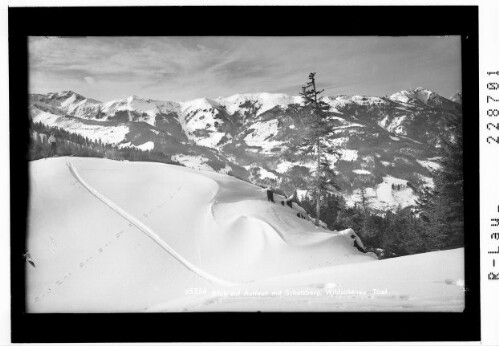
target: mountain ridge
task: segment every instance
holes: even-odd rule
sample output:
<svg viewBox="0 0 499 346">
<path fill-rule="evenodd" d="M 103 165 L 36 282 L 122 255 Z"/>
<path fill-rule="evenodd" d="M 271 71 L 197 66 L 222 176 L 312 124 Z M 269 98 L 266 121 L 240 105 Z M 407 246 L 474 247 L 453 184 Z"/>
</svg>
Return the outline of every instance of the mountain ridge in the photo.
<svg viewBox="0 0 499 346">
<path fill-rule="evenodd" d="M 84 98 L 90 101 L 103 104 L 108 104 L 122 102 L 125 100 L 136 100 L 150 102 L 170 103 L 179 105 L 192 103 L 197 100 L 205 100 L 210 103 L 220 106 L 231 103 L 235 103 L 242 101 L 253 100 L 261 98 L 276 98 L 287 99 L 290 101 L 286 104 L 301 103 L 301 96 L 282 93 L 261 92 L 247 93 L 237 93 L 225 97 L 219 96 L 215 98 L 201 97 L 181 101 L 169 100 L 158 100 L 140 96 L 134 94 L 121 98 L 114 99 L 106 101 L 102 101 L 92 98 L 88 98 L 77 92 L 70 90 L 50 92 L 44 94 L 36 93 L 28 94 L 32 96 L 38 95 L 43 96 L 49 96 L 55 98 L 69 97 L 73 95 L 79 98 Z M 370 98 L 375 99 L 390 99 L 394 98 L 398 95 L 413 96 L 412 98 L 416 98 L 421 100 L 421 98 L 413 95 L 419 93 L 426 93 L 429 97 L 437 97 L 454 102 L 453 98 L 461 96 L 461 91 L 457 91 L 454 95 L 448 98 L 440 95 L 435 92 L 423 87 L 417 87 L 410 89 L 405 89 L 395 92 L 390 95 L 380 96 L 363 94 L 353 95 L 341 94 L 323 95 L 327 99 L 347 98 L 352 99 Z"/>
</svg>

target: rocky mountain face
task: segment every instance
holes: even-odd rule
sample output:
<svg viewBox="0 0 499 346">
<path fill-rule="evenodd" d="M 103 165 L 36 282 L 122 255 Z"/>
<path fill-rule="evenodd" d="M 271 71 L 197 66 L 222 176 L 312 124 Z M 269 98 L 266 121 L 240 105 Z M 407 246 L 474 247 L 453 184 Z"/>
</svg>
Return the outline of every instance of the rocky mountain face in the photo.
<svg viewBox="0 0 499 346">
<path fill-rule="evenodd" d="M 462 105 L 462 94 L 461 92 L 457 92 L 457 93 L 453 95 L 450 99 L 452 101 L 460 105 Z"/>
<path fill-rule="evenodd" d="M 289 195 L 297 189 L 300 197 L 311 187 L 315 166 L 313 151 L 302 142 L 310 133 L 310 121 L 299 96 L 263 93 L 234 95 L 226 98 L 208 99 L 204 98 L 183 102 L 159 101 L 131 96 L 127 98 L 103 103 L 69 91 L 30 96 L 30 115 L 33 121 L 56 127 L 119 147 L 136 147 L 142 150 L 158 150 L 170 155 L 173 160 L 189 167 L 226 173 L 258 184 L 273 185 L 282 189 Z M 461 94 L 448 99 L 423 88 L 399 91 L 391 96 L 379 97 L 338 95 L 324 97 L 324 101 L 329 105 L 328 120 L 335 123 L 335 129 L 326 139 L 328 145 L 338 150 L 342 156 L 329 158 L 331 166 L 336 172 L 340 191 L 350 205 L 360 202 L 363 195 L 372 209 L 383 211 L 414 205 L 422 187 L 432 187 L 431 171 L 439 168 L 438 148 L 443 137 L 452 139 L 453 134 L 446 131 L 448 122 L 461 116 Z"/>
</svg>

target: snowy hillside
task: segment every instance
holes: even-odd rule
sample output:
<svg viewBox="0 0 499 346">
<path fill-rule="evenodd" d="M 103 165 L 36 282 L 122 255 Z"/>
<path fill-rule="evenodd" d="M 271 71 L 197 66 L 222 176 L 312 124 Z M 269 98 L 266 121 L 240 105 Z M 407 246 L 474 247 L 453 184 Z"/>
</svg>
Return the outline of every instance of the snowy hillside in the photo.
<svg viewBox="0 0 499 346">
<path fill-rule="evenodd" d="M 31 115 L 34 122 L 39 122 L 48 126 L 62 128 L 71 133 L 81 135 L 88 138 L 93 141 L 101 140 L 104 143 L 117 144 L 125 142 L 126 135 L 129 131 L 129 127 L 123 124 L 112 126 L 106 126 L 106 124 L 97 122 L 83 122 L 75 118 L 61 116 L 35 108 L 31 111 Z"/>
<path fill-rule="evenodd" d="M 463 285 L 462 250 L 453 250 L 379 262 L 371 255 L 359 252 L 353 245 L 353 233 L 327 231 L 298 216 L 300 209 L 282 206 L 278 195 L 275 204 L 267 201 L 263 189 L 228 176 L 156 163 L 136 163 L 97 159 L 69 158 L 61 157 L 30 162 L 30 195 L 28 249 L 36 267 L 27 264 L 28 312 L 79 312 L 213 310 L 310 310 L 428 310 L 462 311 L 464 302 Z M 213 298 L 213 292 L 234 292 L 247 289 L 258 291 L 276 289 L 323 290 L 334 288 L 358 290 L 386 289 L 386 293 L 364 295 L 350 294 L 318 300 L 308 294 L 271 300 L 260 294 L 238 299 L 235 305 L 228 304 L 228 299 Z"/>
</svg>

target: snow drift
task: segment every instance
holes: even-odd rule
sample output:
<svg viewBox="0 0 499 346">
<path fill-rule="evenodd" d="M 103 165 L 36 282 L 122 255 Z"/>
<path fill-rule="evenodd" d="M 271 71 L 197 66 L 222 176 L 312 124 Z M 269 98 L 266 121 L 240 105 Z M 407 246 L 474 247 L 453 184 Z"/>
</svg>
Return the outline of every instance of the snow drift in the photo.
<svg viewBox="0 0 499 346">
<path fill-rule="evenodd" d="M 314 226 L 312 222 L 297 216 L 298 211 L 280 203 L 281 198 L 276 195 L 276 203 L 267 202 L 263 189 L 226 175 L 155 163 L 122 162 L 89 158 L 53 158 L 30 162 L 30 196 L 28 250 L 36 267 L 27 264 L 27 306 L 29 312 L 96 312 L 197 310 L 186 292 L 199 291 L 204 293 L 199 305 L 203 311 L 212 291 L 233 290 L 245 287 L 291 287 L 310 284 L 310 274 L 315 285 L 326 285 L 334 274 L 341 267 L 349 267 L 349 276 L 344 273 L 338 280 L 357 278 L 356 270 L 372 263 L 368 273 L 375 275 L 378 262 L 372 256 L 359 252 L 353 245 L 352 232 L 333 232 Z M 267 301 L 261 297 L 254 297 L 241 305 L 241 310 L 261 310 Z M 313 306 L 298 299 L 280 308 L 304 310 Z M 451 309 L 462 308 L 463 300 L 458 291 L 451 291 L 457 297 Z M 441 280 L 462 280 L 463 276 L 458 270 Z M 424 274 L 420 275 L 422 285 L 429 285 Z M 379 285 L 390 285 L 390 281 L 381 281 Z M 438 290 L 441 284 L 428 291 Z M 229 307 L 221 304 L 222 311 Z"/>
</svg>

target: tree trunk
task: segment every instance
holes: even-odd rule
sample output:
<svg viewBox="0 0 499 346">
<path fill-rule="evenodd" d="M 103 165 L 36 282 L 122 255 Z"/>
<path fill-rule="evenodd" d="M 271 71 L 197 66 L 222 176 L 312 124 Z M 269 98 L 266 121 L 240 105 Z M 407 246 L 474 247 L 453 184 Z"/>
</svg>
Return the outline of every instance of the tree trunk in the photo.
<svg viewBox="0 0 499 346">
<path fill-rule="evenodd" d="M 316 183 L 316 218 L 315 222 L 316 226 L 319 226 L 320 214 L 320 175 L 321 157 L 320 138 L 317 132 L 316 135 L 315 133 L 317 150 L 316 149 L 317 158 Z M 321 114 L 320 115 L 320 110 L 318 106 L 317 93 L 315 82 L 315 77 L 314 79 L 313 75 L 311 80 L 314 94 L 314 102 L 316 117 L 316 126 L 319 126 Z"/>
<path fill-rule="evenodd" d="M 320 214 L 320 173 L 321 153 L 319 139 L 317 141 L 317 161 L 316 182 L 316 220 L 315 222 L 316 226 L 319 226 Z"/>
</svg>

